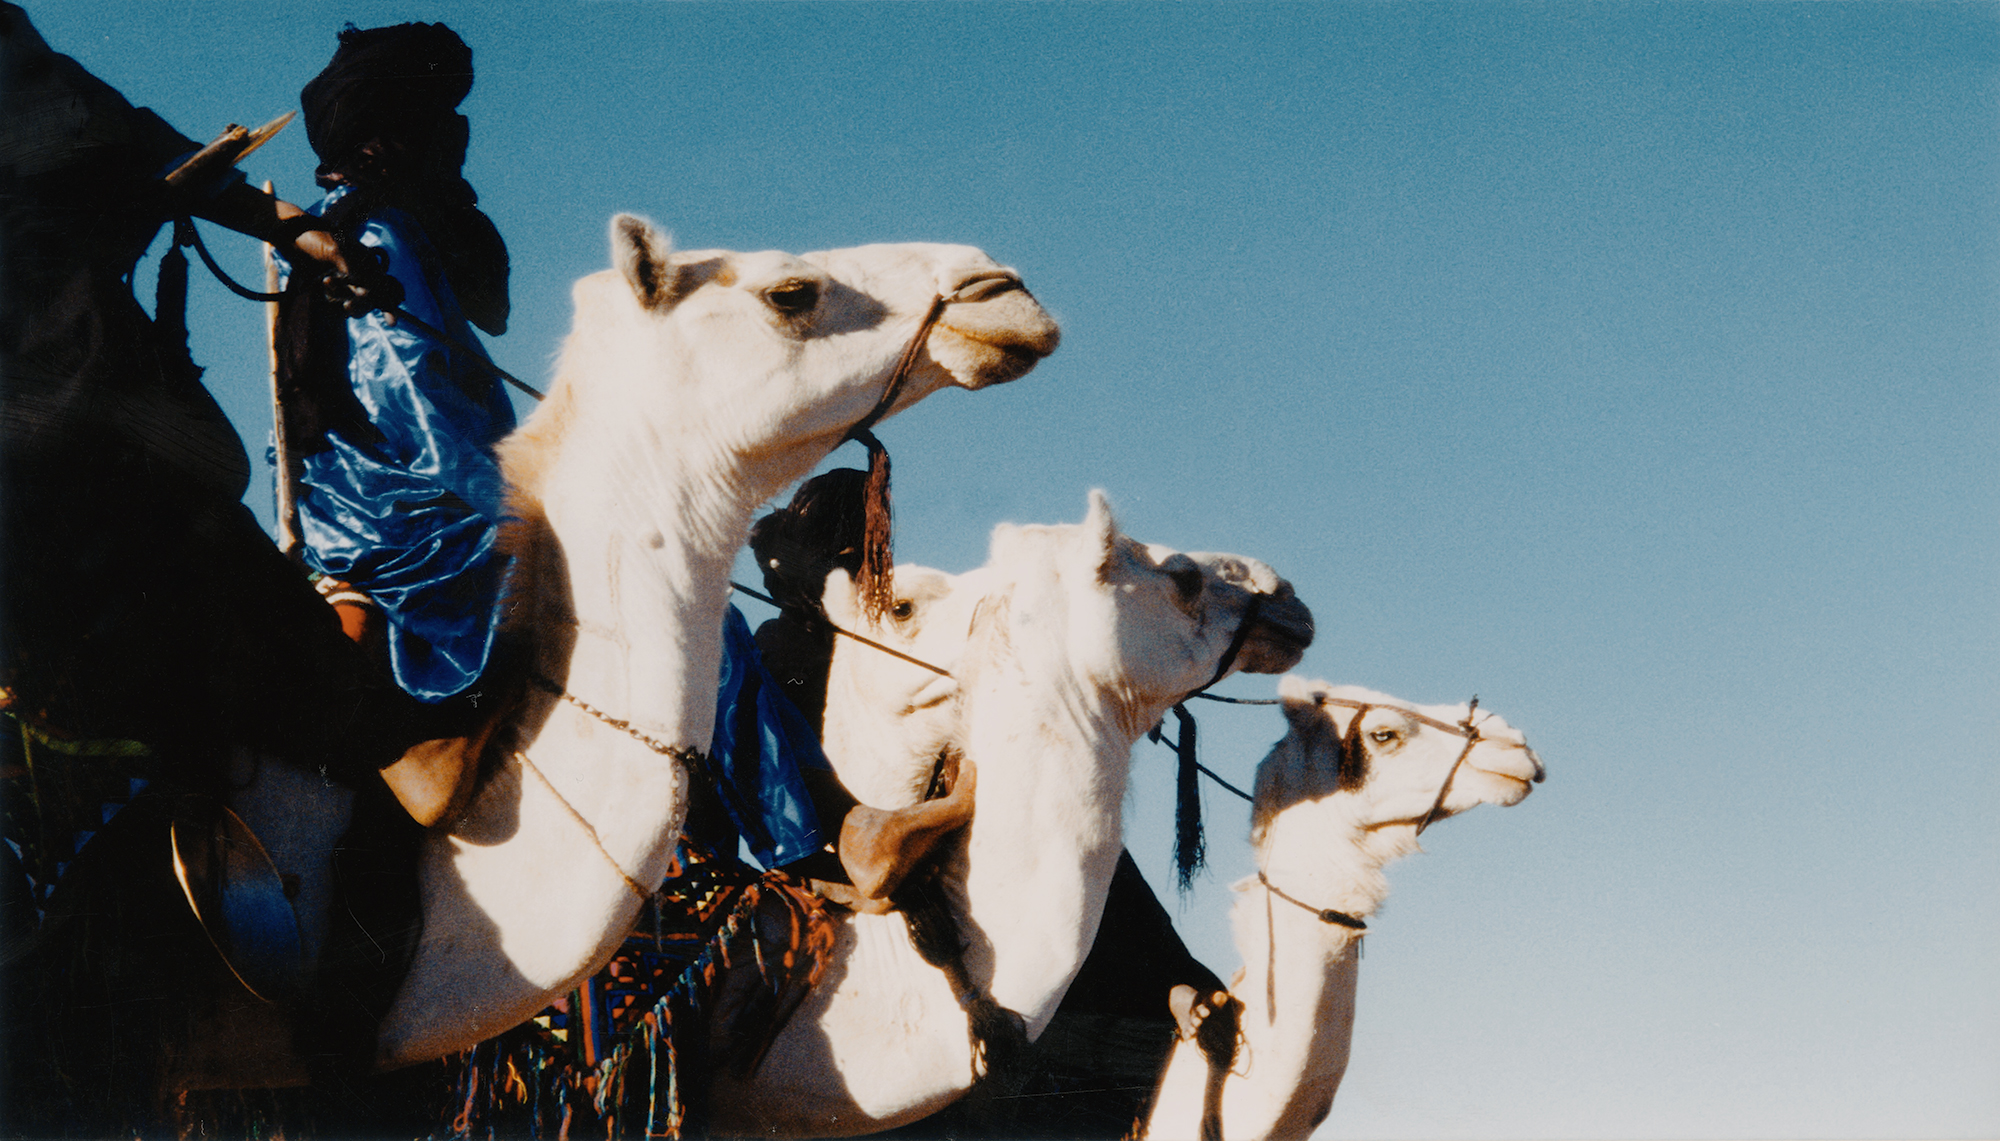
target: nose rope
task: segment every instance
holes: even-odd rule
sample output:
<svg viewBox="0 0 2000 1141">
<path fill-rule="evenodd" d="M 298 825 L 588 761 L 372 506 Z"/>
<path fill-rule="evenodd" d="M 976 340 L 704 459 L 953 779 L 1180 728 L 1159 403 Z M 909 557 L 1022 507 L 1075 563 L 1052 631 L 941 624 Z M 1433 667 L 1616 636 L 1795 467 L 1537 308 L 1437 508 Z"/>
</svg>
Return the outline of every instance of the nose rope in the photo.
<svg viewBox="0 0 2000 1141">
<path fill-rule="evenodd" d="M 879 651 L 947 678 L 954 676 L 947 670 L 857 633 L 848 630 L 822 618 L 826 625 L 836 633 Z M 769 596 L 732 581 L 730 585 L 733 590 L 783 610 L 784 606 Z"/>
<path fill-rule="evenodd" d="M 1474 748 L 1482 739 L 1473 720 L 1478 706 L 1478 698 L 1475 694 L 1469 704 L 1467 714 L 1457 728 L 1465 734 L 1466 743 L 1449 771 L 1430 809 L 1417 826 L 1417 835 L 1421 835 L 1434 821 L 1441 810 L 1454 782 L 1456 774 Z"/>
</svg>

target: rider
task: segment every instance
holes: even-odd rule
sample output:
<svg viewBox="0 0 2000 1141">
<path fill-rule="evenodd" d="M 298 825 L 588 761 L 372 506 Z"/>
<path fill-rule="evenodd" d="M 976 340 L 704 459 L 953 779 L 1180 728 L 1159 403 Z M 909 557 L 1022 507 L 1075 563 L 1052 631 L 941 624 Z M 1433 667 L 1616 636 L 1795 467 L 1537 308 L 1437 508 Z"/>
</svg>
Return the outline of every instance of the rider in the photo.
<svg viewBox="0 0 2000 1141">
<path fill-rule="evenodd" d="M 403 290 L 402 308 L 448 336 L 441 340 L 383 310 L 344 316 L 318 300 L 315 290 L 292 288 L 284 316 L 289 370 L 299 387 L 297 447 L 303 454 L 301 520 L 307 563 L 321 574 L 352 637 L 385 637 L 396 680 L 416 698 L 436 704 L 465 691 L 484 671 L 498 622 L 494 605 L 504 561 L 492 548 L 502 486 L 492 446 L 516 424 L 513 408 L 470 328 L 499 336 L 507 327 L 509 262 L 505 245 L 460 173 L 469 140 L 467 119 L 454 110 L 473 86 L 472 52 L 446 25 L 413 23 L 365 30 L 346 26 L 330 63 L 300 93 L 308 139 L 321 160 L 315 176 L 328 194 L 314 209 L 335 233 L 373 249 Z"/>
<path fill-rule="evenodd" d="M 865 472 L 837 468 L 803 483 L 788 505 L 756 521 L 749 543 L 780 614 L 759 626 L 753 642 L 742 616 L 732 607 L 726 618 L 724 681 L 718 710 L 715 754 L 726 772 L 719 784 L 738 831 L 751 838 L 766 866 L 782 865 L 825 884 L 851 883 L 856 892 L 829 888 L 844 903 L 880 911 L 905 877 L 949 835 L 971 818 L 970 770 L 939 798 L 895 810 L 861 805 L 831 771 L 819 744 L 835 631 L 820 608 L 825 578 L 836 567 L 852 574 L 859 568 L 865 519 Z"/>
<path fill-rule="evenodd" d="M 230 169 L 177 198 L 160 179 L 200 148 L 149 110 L 138 109 L 73 61 L 50 50 L 19 7 L 0 4 L 0 85 L 8 104 L 0 123 L 0 398 L 0 682 L 15 713 L 79 736 L 132 738 L 180 756 L 211 755 L 218 736 L 356 775 L 394 755 L 399 698 L 347 643 L 242 503 L 251 469 L 241 441 L 187 358 L 180 331 L 155 324 L 132 296 L 131 273 L 163 224 L 186 212 L 275 243 L 316 264 L 310 283 L 348 268 L 330 235 L 300 228 L 302 211 L 248 186 Z"/>
<path fill-rule="evenodd" d="M 496 652 L 505 557 L 494 548 L 504 492 L 493 445 L 515 426 L 515 412 L 472 329 L 499 336 L 507 327 L 509 261 L 505 244 L 460 172 L 468 151 L 468 121 L 455 110 L 473 86 L 472 51 L 444 24 L 408 23 L 364 30 L 347 25 L 332 60 L 300 93 L 308 139 L 321 161 L 316 175 L 327 196 L 313 209 L 337 237 L 369 248 L 401 288 L 401 311 L 342 313 L 305 282 L 290 282 L 281 309 L 281 392 L 302 491 L 298 504 L 305 559 L 351 637 L 385 658 L 401 688 L 434 709 L 433 737 L 447 742 L 473 732 L 500 705 L 477 686 Z M 430 824 L 466 786 L 477 744 L 413 752 L 383 774 L 408 809 Z"/>
</svg>

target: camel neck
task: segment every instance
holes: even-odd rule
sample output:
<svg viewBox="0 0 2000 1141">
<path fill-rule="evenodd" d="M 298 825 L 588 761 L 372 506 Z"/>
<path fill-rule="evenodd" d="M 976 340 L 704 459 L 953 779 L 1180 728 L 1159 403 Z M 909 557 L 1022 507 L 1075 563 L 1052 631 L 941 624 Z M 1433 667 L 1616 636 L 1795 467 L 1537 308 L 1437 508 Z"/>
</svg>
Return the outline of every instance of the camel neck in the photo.
<svg viewBox="0 0 2000 1141">
<path fill-rule="evenodd" d="M 724 494 L 717 481 L 688 472 L 682 464 L 652 464 L 650 492 L 628 496 L 607 510 L 600 494 L 567 504 L 547 496 L 542 500 L 552 538 L 567 564 L 570 605 L 577 635 L 567 661 L 553 664 L 568 690 L 658 740 L 705 749 L 712 731 L 715 681 L 719 670 L 721 618 L 729 594 L 728 569 L 747 532 L 753 502 L 747 496 Z"/>
<path fill-rule="evenodd" d="M 1382 868 L 1391 860 L 1416 850 L 1413 827 L 1370 831 L 1346 816 L 1344 798 L 1337 795 L 1322 800 L 1303 802 L 1278 812 L 1265 828 L 1256 853 L 1257 867 L 1272 885 L 1306 906 L 1299 911 L 1330 909 L 1363 920 L 1373 913 L 1389 892 Z"/>
<path fill-rule="evenodd" d="M 978 768 L 978 806 L 968 839 L 966 906 L 980 932 L 966 958 L 975 978 L 990 978 L 993 999 L 1025 1017 L 1031 1036 L 1044 1028 L 1092 944 L 1121 844 L 1122 811 L 1132 738 L 1079 722 L 1073 700 L 996 711 L 968 725 L 967 755 Z M 1044 677 L 1025 687 L 1009 677 L 997 683 L 1048 697 L 1053 691 Z M 969 708 L 994 709 L 998 702 L 968 700 Z"/>
<path fill-rule="evenodd" d="M 1225 1093 L 1226 1136 L 1306 1136 L 1330 1103 L 1347 1066 L 1351 1041 L 1362 932 L 1322 922 L 1314 913 L 1284 902 L 1252 879 L 1245 882 L 1232 914 L 1238 948 L 1243 957 L 1243 977 L 1231 990 L 1243 1006 L 1239 1023 L 1243 1039 L 1238 1062 L 1240 1077 L 1232 1079 Z"/>
</svg>

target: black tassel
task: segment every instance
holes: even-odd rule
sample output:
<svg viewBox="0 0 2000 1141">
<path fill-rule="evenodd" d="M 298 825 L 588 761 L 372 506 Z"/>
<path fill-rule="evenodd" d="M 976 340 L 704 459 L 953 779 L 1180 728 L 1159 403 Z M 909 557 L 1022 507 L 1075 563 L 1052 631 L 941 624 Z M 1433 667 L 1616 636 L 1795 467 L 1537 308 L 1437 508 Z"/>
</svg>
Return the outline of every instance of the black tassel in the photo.
<svg viewBox="0 0 2000 1141">
<path fill-rule="evenodd" d="M 1191 889 L 1194 875 L 1205 864 L 1205 840 L 1201 817 L 1197 762 L 1197 732 L 1195 720 L 1182 704 L 1173 708 L 1180 729 L 1175 747 L 1178 756 L 1175 860 L 1178 890 L 1184 894 Z"/>
<path fill-rule="evenodd" d="M 160 259 L 156 287 L 154 324 L 159 334 L 160 349 L 178 367 L 189 370 L 196 369 L 188 345 L 188 331 L 186 317 L 189 282 L 189 262 L 181 247 L 191 239 L 187 235 L 192 224 L 184 218 L 175 222 L 173 231 L 174 239 Z"/>
</svg>

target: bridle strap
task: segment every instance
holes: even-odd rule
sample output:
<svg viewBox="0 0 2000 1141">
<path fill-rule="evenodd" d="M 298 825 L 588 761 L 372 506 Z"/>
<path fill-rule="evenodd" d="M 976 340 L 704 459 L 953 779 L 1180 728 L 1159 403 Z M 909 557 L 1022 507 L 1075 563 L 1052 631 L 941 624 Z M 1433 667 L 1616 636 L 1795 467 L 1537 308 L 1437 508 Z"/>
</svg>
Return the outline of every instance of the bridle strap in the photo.
<svg viewBox="0 0 2000 1141">
<path fill-rule="evenodd" d="M 864 490 L 865 502 L 861 565 L 856 582 L 864 613 L 879 619 L 893 604 L 892 516 L 890 498 L 890 459 L 886 449 L 870 429 L 890 411 L 950 298 L 943 295 L 935 295 L 919 326 L 903 350 L 878 401 L 871 411 L 845 433 L 842 439 L 862 442 L 869 458 Z"/>
<path fill-rule="evenodd" d="M 1183 893 L 1191 888 L 1194 874 L 1205 862 L 1205 838 L 1202 825 L 1197 772 L 1208 772 L 1199 762 L 1196 747 L 1197 733 L 1196 722 L 1185 701 L 1218 683 L 1233 667 L 1260 613 L 1262 594 L 1253 591 L 1230 641 L 1211 678 L 1171 707 L 1180 730 L 1173 747 L 1178 759 L 1175 824 L 1176 832 L 1175 861 L 1178 886 Z M 1155 740 L 1161 739 L 1156 726 L 1153 735 Z"/>
<path fill-rule="evenodd" d="M 1357 710 L 1364 709 L 1386 709 L 1395 711 L 1412 720 L 1443 731 L 1463 736 L 1478 736 L 1470 722 L 1479 702 L 1476 695 L 1470 704 L 1466 718 L 1458 723 L 1444 722 L 1403 706 L 1360 702 L 1349 699 L 1321 696 L 1316 699 L 1317 704 L 1334 706 Z"/>
<path fill-rule="evenodd" d="M 1457 773 L 1475 746 L 1483 739 L 1480 735 L 1473 721 L 1478 705 L 1476 694 L 1469 704 L 1465 719 L 1452 730 L 1465 734 L 1466 742 L 1442 784 L 1430 809 L 1417 825 L 1416 832 L 1419 836 L 1437 818 L 1451 789 Z"/>
<path fill-rule="evenodd" d="M 1344 927 L 1358 931 L 1366 931 L 1367 925 L 1363 919 L 1337 910 L 1316 908 L 1288 894 L 1271 883 L 1260 868 L 1257 874 L 1258 881 L 1273 895 L 1315 915 L 1322 923 Z"/>
<path fill-rule="evenodd" d="M 871 411 L 846 432 L 842 439 L 859 441 L 873 453 L 883 448 L 870 429 L 885 416 L 894 404 L 929 336 L 951 298 L 941 294 L 935 295 L 916 332 L 906 345 L 881 396 Z"/>
<path fill-rule="evenodd" d="M 1251 591 L 1248 604 L 1229 645 L 1210 679 L 1188 696 L 1192 697 L 1201 693 L 1219 682 L 1230 672 L 1260 613 L 1262 594 Z"/>
</svg>

